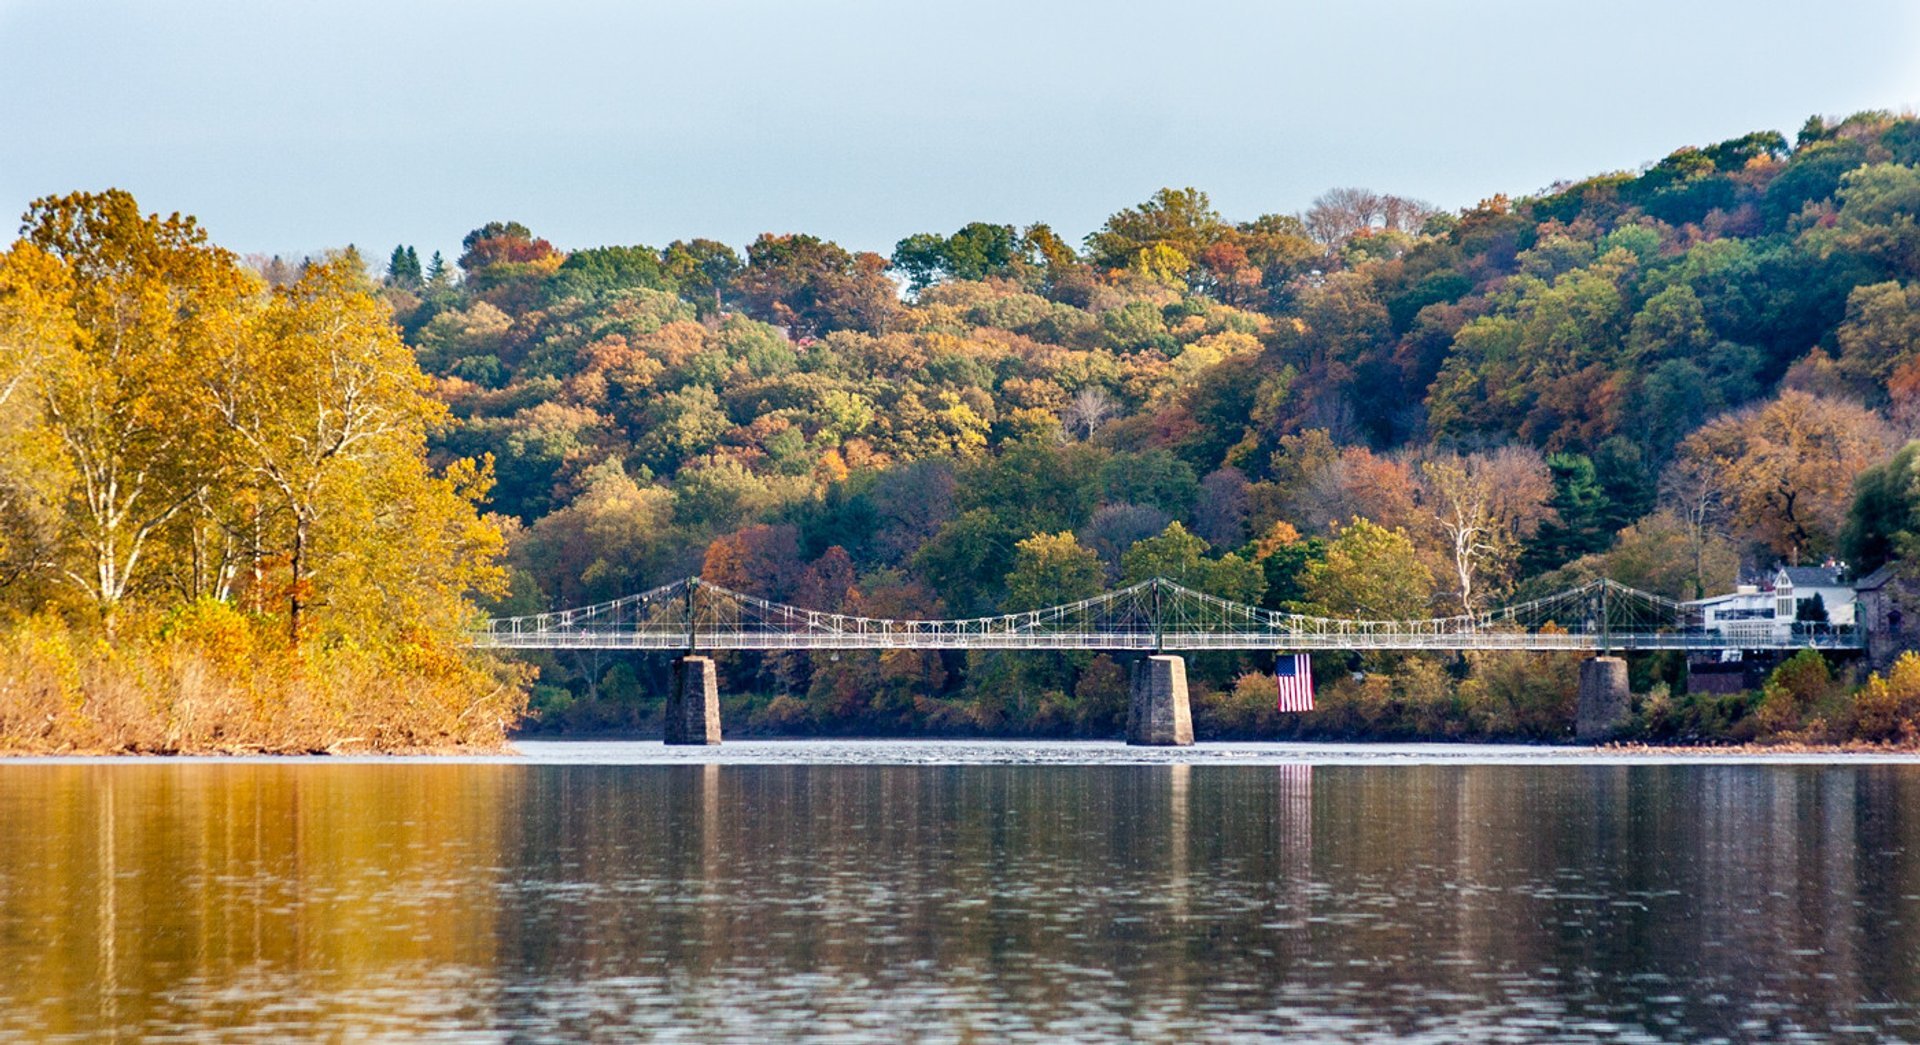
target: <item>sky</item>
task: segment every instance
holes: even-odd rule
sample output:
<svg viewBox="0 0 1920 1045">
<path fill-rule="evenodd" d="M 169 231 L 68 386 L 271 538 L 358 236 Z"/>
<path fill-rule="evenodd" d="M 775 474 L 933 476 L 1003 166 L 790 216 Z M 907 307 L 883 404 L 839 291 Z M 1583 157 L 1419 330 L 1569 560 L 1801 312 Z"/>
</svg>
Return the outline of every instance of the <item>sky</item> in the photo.
<svg viewBox="0 0 1920 1045">
<path fill-rule="evenodd" d="M 271 2 L 0 0 L 0 210 L 9 221 L 42 194 L 122 187 L 151 211 L 195 213 L 220 243 L 243 253 L 298 255 L 352 243 L 379 257 L 398 242 L 455 255 L 462 235 L 489 220 L 519 220 L 564 249 L 709 236 L 742 246 L 761 232 L 809 232 L 882 253 L 914 231 L 950 232 L 968 221 L 1047 222 L 1073 241 L 1162 186 L 1199 186 L 1230 220 L 1300 211 L 1329 186 L 1362 186 L 1458 209 L 1498 192 L 1517 195 L 1764 128 L 1792 134 L 1809 115 L 1920 107 L 1920 4 L 1912 0 L 1671 0 L 1573 4 L 1376 0 L 1144 3 L 695 0 L 686 3 L 298 0 Z"/>
</svg>

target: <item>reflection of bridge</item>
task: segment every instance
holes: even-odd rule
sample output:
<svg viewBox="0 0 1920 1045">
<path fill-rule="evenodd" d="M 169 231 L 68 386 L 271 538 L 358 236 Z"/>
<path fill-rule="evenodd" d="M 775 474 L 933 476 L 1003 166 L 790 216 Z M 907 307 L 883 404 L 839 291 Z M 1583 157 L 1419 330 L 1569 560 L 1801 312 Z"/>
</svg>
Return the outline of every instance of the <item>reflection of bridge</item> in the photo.
<svg viewBox="0 0 1920 1045">
<path fill-rule="evenodd" d="M 1603 738 L 1624 724 L 1631 708 L 1626 664 L 1611 651 L 1825 648 L 1854 649 L 1862 645 L 1853 630 L 1824 628 L 1785 636 L 1770 634 L 1759 644 L 1702 628 L 1683 604 L 1602 579 L 1563 592 L 1477 614 L 1414 620 L 1356 620 L 1282 612 L 1223 599 L 1159 578 L 1079 601 L 1025 612 L 952 620 L 884 619 L 802 608 L 743 594 L 692 577 L 639 594 L 579 609 L 490 620 L 475 635 L 475 646 L 508 649 L 617 649 L 679 651 L 665 713 L 667 743 L 719 743 L 721 733 L 716 664 L 696 651 L 767 650 L 1100 650 L 1148 652 L 1133 667 L 1127 736 L 1131 744 L 1182 745 L 1194 740 L 1183 659 L 1166 651 L 1532 650 L 1598 652 L 1580 668 L 1578 735 Z"/>
<path fill-rule="evenodd" d="M 854 649 L 1212 650 L 1556 650 L 1587 651 L 1860 648 L 1859 636 L 1851 629 L 1822 628 L 1801 634 L 1729 637 L 1703 628 L 1682 603 L 1602 579 L 1560 593 L 1477 614 L 1413 620 L 1356 620 L 1282 612 L 1225 600 L 1160 578 L 1061 606 L 995 616 L 941 620 L 883 619 L 801 608 L 740 593 L 691 577 L 642 593 L 579 609 L 490 620 L 475 636 L 476 646 L 519 649 L 754 650 Z"/>
</svg>

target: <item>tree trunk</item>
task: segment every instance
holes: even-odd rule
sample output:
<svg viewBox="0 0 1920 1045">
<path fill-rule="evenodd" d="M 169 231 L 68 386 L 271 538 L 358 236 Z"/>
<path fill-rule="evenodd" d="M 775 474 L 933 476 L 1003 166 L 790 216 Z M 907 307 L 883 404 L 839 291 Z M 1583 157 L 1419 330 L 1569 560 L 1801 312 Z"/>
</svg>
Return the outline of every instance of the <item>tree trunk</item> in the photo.
<svg viewBox="0 0 1920 1045">
<path fill-rule="evenodd" d="M 291 643 L 297 646 L 300 641 L 305 603 L 304 597 L 306 552 L 309 535 L 310 521 L 303 517 L 296 517 L 296 521 L 292 549 L 290 555 L 289 626 L 289 638 Z"/>
</svg>

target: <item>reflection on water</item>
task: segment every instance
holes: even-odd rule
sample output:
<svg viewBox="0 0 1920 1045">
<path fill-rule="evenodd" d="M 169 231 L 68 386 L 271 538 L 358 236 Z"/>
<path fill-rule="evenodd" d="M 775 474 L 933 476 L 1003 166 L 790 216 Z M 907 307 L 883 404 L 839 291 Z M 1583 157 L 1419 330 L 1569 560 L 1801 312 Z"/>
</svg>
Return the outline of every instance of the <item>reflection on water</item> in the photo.
<svg viewBox="0 0 1920 1045">
<path fill-rule="evenodd" d="M 1920 865 L 1909 842 L 1920 828 L 1920 768 L 1892 766 L 559 766 L 408 764 L 379 765 L 0 765 L 0 1036 L 316 1033 L 345 1036 L 576 1035 L 674 1029 L 706 1037 L 1179 1037 L 1236 1032 L 1508 1038 L 1920 1036 Z"/>
</svg>

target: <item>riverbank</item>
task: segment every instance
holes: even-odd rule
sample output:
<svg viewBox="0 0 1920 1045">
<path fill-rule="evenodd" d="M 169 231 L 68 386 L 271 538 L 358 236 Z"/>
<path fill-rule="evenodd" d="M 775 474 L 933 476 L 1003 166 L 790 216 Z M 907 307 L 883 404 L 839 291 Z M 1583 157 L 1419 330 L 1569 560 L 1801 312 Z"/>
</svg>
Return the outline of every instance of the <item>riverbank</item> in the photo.
<svg viewBox="0 0 1920 1045">
<path fill-rule="evenodd" d="M 1517 765 L 1609 766 L 1696 764 L 1701 765 L 1920 765 L 1920 750 L 1863 746 L 1754 745 L 1717 747 L 1593 746 L 1465 743 L 1365 743 L 1203 742 L 1184 748 L 1133 747 L 1116 740 L 803 739 L 729 741 L 717 746 L 670 747 L 656 739 L 519 740 L 497 750 L 467 749 L 385 753 L 366 751 L 272 754 L 257 752 L 171 754 L 40 754 L 0 758 L 0 768 L 42 765 L 199 765 L 276 764 L 333 765 L 401 764 L 418 765 L 742 766 L 765 765 L 820 766 L 1009 765 L 1062 766 L 1176 765 L 1180 766 Z"/>
<path fill-rule="evenodd" d="M 367 646 L 343 643 L 288 643 L 266 623 L 239 614 L 223 604 L 203 603 L 145 628 L 128 628 L 116 642 L 47 614 L 0 627 L 0 755 L 81 753 L 98 755 L 283 754 L 500 750 L 526 710 L 524 667 L 424 639 Z"/>
</svg>

